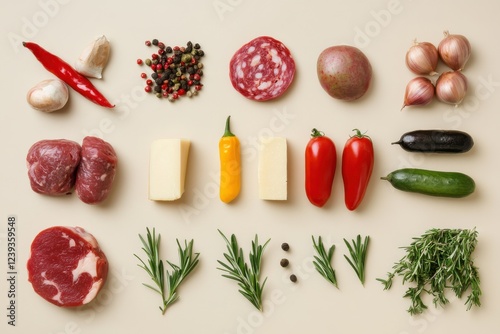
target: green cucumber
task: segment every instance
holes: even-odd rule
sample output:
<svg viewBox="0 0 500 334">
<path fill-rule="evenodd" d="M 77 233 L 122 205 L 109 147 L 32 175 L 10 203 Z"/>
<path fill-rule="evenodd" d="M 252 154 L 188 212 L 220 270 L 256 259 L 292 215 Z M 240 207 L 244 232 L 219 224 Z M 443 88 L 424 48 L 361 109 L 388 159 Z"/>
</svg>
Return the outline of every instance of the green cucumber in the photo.
<svg viewBox="0 0 500 334">
<path fill-rule="evenodd" d="M 394 188 L 404 191 L 424 194 L 434 196 L 459 198 L 467 196 L 473 193 L 475 189 L 475 182 L 471 177 L 465 174 L 457 172 L 451 172 L 439 171 L 411 168 L 405 168 L 396 170 L 390 173 L 385 177 L 381 177 L 381 179 L 389 181 Z"/>
</svg>

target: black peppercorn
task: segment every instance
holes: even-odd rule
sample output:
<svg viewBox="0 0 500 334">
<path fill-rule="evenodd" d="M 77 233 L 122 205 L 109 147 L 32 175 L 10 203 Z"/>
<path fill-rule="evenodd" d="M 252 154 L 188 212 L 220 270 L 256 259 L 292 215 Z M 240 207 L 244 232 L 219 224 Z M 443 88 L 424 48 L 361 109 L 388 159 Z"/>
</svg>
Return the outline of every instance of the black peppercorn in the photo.
<svg viewBox="0 0 500 334">
<path fill-rule="evenodd" d="M 297 282 L 297 276 L 293 274 L 291 276 L 290 274 L 290 279 L 293 283 Z"/>
<path fill-rule="evenodd" d="M 290 250 L 288 249 L 290 248 L 288 243 L 283 243 L 281 246 L 282 250 L 286 251 Z"/>
<path fill-rule="evenodd" d="M 280 261 L 280 265 L 283 267 L 287 267 L 289 264 L 289 260 L 285 258 L 284 258 Z"/>
</svg>

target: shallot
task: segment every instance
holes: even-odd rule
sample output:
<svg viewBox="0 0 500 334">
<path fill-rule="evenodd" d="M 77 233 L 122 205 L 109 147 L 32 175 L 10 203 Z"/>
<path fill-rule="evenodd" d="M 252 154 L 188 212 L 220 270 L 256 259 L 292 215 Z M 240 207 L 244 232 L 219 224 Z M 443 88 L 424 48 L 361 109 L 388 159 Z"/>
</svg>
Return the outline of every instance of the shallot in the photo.
<svg viewBox="0 0 500 334">
<path fill-rule="evenodd" d="M 452 69 L 456 71 L 462 70 L 470 57 L 471 53 L 471 47 L 470 43 L 467 38 L 462 35 L 455 34 L 451 34 L 447 31 L 443 34 L 445 35 L 444 39 L 439 43 L 438 48 L 438 52 L 440 57 L 445 64 Z"/>
<path fill-rule="evenodd" d="M 438 51 L 434 45 L 428 42 L 417 42 L 406 52 L 406 64 L 409 69 L 414 73 L 420 75 L 437 75 L 436 69 L 438 62 Z"/>
<path fill-rule="evenodd" d="M 407 106 L 423 106 L 429 104 L 432 100 L 435 94 L 435 88 L 433 84 L 430 79 L 423 77 L 416 77 L 408 82 L 405 92 L 404 103 L 401 110 Z"/>
<path fill-rule="evenodd" d="M 439 100 L 446 103 L 451 104 L 457 105 L 461 103 L 465 96 L 467 91 L 467 78 L 459 71 L 448 71 L 450 72 L 445 72 L 440 75 L 436 83 L 436 95 Z"/>
<path fill-rule="evenodd" d="M 35 109 L 46 112 L 52 112 L 63 108 L 66 104 L 69 98 L 69 91 L 67 85 L 62 81 L 58 79 L 48 79 L 39 83 L 29 90 L 27 94 L 27 102 Z"/>
</svg>

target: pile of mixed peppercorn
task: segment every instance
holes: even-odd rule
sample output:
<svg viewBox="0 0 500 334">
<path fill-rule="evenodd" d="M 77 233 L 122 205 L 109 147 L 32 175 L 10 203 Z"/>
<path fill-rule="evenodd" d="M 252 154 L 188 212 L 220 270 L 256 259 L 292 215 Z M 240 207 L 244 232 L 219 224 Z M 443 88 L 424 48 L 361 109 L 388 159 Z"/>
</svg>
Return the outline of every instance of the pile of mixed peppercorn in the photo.
<svg viewBox="0 0 500 334">
<path fill-rule="evenodd" d="M 186 45 L 181 47 L 177 46 L 173 47 L 168 46 L 156 39 L 145 41 L 145 46 L 158 46 L 158 51 L 152 54 L 150 58 L 144 60 L 138 59 L 137 64 L 142 65 L 144 64 L 151 68 L 152 72 L 149 77 L 146 73 L 141 73 L 141 77 L 146 80 L 146 84 L 145 91 L 154 93 L 158 98 L 168 98 L 169 101 L 174 101 L 180 97 L 185 96 L 191 97 L 198 94 L 203 86 L 201 79 L 203 75 L 203 64 L 200 59 L 204 56 L 204 52 L 198 43 L 194 44 L 190 41 Z"/>
</svg>

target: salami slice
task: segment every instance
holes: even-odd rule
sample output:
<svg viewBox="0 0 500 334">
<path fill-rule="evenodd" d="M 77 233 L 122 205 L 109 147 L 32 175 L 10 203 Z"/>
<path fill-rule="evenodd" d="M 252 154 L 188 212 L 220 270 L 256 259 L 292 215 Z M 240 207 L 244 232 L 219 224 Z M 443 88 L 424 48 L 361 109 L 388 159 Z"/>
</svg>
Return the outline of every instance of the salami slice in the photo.
<svg viewBox="0 0 500 334">
<path fill-rule="evenodd" d="M 100 248 L 95 238 L 89 233 L 79 227 L 54 226 L 41 231 L 32 242 L 30 251 L 30 257 L 27 263 L 28 279 L 36 293 L 52 304 L 63 307 L 70 307 L 83 305 L 88 303 L 94 299 L 105 283 L 108 272 L 108 262 L 105 255 Z"/>
<path fill-rule="evenodd" d="M 254 39 L 241 47 L 233 56 L 230 62 L 230 79 L 233 86 L 237 91 L 247 98 L 258 101 L 265 101 L 277 98 L 283 94 L 288 88 L 292 82 L 295 74 L 295 62 L 288 48 L 281 42 L 269 36 L 262 36 Z"/>
</svg>

